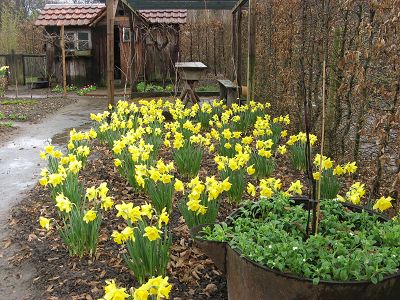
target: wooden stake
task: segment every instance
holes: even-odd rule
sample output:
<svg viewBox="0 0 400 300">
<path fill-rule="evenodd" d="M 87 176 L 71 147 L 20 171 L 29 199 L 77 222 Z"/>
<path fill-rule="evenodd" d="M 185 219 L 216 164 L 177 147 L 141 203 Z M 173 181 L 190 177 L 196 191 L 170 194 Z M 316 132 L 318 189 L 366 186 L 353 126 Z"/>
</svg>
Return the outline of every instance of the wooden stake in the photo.
<svg viewBox="0 0 400 300">
<path fill-rule="evenodd" d="M 322 165 L 324 149 L 325 129 L 325 97 L 326 97 L 325 93 L 326 71 L 326 61 L 324 58 L 323 65 L 323 76 L 322 81 L 323 79 L 322 96 L 322 115 L 321 136 L 320 161 L 319 168 L 320 179 L 318 180 L 317 191 L 317 196 L 316 200 L 317 202 L 315 230 L 315 235 L 319 234 L 318 233 L 319 220 L 320 208 L 321 188 L 322 170 Z"/>
<path fill-rule="evenodd" d="M 247 99 L 248 102 L 254 100 L 254 94 L 255 72 L 256 48 L 256 0 L 249 0 L 248 33 L 248 59 L 247 82 L 247 86 L 248 90 Z"/>
<path fill-rule="evenodd" d="M 62 66 L 63 84 L 63 97 L 66 97 L 67 93 L 66 80 L 66 64 L 65 45 L 65 34 L 64 25 L 61 26 L 61 31 L 60 36 L 61 34 L 61 39 L 60 43 L 62 55 Z"/>
<path fill-rule="evenodd" d="M 109 105 L 114 105 L 114 97 L 115 93 L 114 88 L 114 26 L 115 14 L 117 6 L 118 0 L 106 0 L 107 18 L 107 89 L 108 101 Z"/>
</svg>

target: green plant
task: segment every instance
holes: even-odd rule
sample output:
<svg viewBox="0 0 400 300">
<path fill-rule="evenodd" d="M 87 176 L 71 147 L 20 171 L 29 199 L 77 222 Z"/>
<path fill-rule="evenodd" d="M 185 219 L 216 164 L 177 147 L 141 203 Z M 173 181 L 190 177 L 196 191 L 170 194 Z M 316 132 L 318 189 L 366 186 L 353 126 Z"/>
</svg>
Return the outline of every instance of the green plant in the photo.
<svg viewBox="0 0 400 300">
<path fill-rule="evenodd" d="M 91 92 L 92 91 L 98 90 L 97 89 L 96 85 L 88 85 L 80 89 L 77 89 L 73 90 L 77 92 L 75 93 L 80 96 L 83 96 Z"/>
<path fill-rule="evenodd" d="M 226 179 L 221 182 L 217 181 L 214 177 L 207 177 L 205 183 L 201 182 L 197 176 L 186 185 L 189 191 L 185 197 L 178 203 L 178 208 L 184 219 L 188 227 L 191 228 L 198 225 L 216 222 L 215 221 L 218 215 L 219 205 L 219 200 L 223 192 L 229 192 L 233 185 Z M 177 191 L 184 192 L 183 187 L 181 188 L 175 187 Z"/>
<path fill-rule="evenodd" d="M 307 218 L 307 210 L 300 205 L 296 205 L 283 193 L 277 193 L 271 198 L 262 198 L 257 202 L 248 202 L 240 208 L 238 216 L 228 220 L 229 224 L 222 224 L 213 228 L 206 228 L 203 232 L 203 238 L 210 240 L 227 241 L 232 248 L 236 249 L 244 256 L 260 264 L 272 269 L 312 279 L 315 285 L 321 280 L 337 280 L 341 281 L 358 280 L 370 280 L 374 283 L 381 281 L 384 276 L 396 273 L 400 264 L 400 246 L 398 242 L 400 238 L 400 223 L 398 219 L 385 222 L 378 221 L 378 215 L 372 215 L 365 211 L 351 211 L 338 202 L 330 200 L 321 200 L 321 210 L 324 216 L 320 221 L 319 234 L 310 236 L 306 239 L 304 228 L 292 224 L 306 224 Z"/>
<path fill-rule="evenodd" d="M 290 159 L 292 164 L 295 169 L 304 172 L 306 171 L 306 142 L 307 144 L 306 134 L 302 132 L 301 132 L 297 135 L 292 135 L 287 142 L 290 154 Z M 317 140 L 317 136 L 310 134 L 310 146 L 314 145 Z M 311 148 L 310 151 L 312 150 Z"/>
<path fill-rule="evenodd" d="M 216 156 L 214 160 L 217 164 L 220 175 L 222 179 L 227 180 L 233 185 L 227 193 L 230 202 L 235 203 L 241 203 L 243 193 L 247 184 L 246 171 L 245 167 L 250 158 L 250 153 L 239 151 L 234 157 L 230 158 L 223 156 Z"/>
<path fill-rule="evenodd" d="M 137 181 L 140 176 L 142 181 L 144 176 L 144 188 L 146 192 L 150 198 L 158 214 L 161 214 L 162 210 L 166 209 L 169 214 L 172 209 L 173 187 L 175 182 L 174 177 L 171 173 L 174 168 L 172 163 L 166 165 L 162 159 L 157 161 L 156 167 L 146 168 L 148 167 L 144 165 L 136 167 L 136 175 Z"/>
<path fill-rule="evenodd" d="M 196 177 L 200 169 L 201 161 L 203 153 L 203 150 L 201 146 L 201 140 L 200 136 L 195 136 L 189 140 L 184 138 L 182 134 L 176 131 L 175 138 L 173 144 L 173 158 L 179 172 L 183 177 L 187 178 L 191 178 Z"/>
<path fill-rule="evenodd" d="M 118 212 L 117 216 L 121 217 L 127 222 L 127 226 L 122 232 L 114 231 L 112 235 L 115 242 L 126 247 L 126 252 L 123 256 L 127 266 L 133 273 L 141 285 L 153 276 L 165 276 L 169 257 L 169 252 L 172 242 L 171 236 L 168 233 L 167 226 L 169 217 L 165 210 L 159 215 L 155 215 L 151 205 L 145 205 L 134 207 L 132 203 L 124 203 L 116 205 Z"/>
<path fill-rule="evenodd" d="M 96 215 L 95 220 L 88 222 L 85 221 L 85 217 L 88 212 L 74 205 L 73 207 L 67 216 L 64 217 L 63 226 L 59 227 L 59 232 L 60 236 L 66 245 L 69 251 L 70 256 L 77 256 L 82 257 L 86 252 L 91 256 L 95 254 L 97 247 L 100 228 L 102 220 L 101 215 Z"/>
<path fill-rule="evenodd" d="M 0 128 L 4 127 L 5 128 L 13 128 L 14 126 L 12 122 L 0 122 Z"/>
<path fill-rule="evenodd" d="M 0 101 L 0 105 L 34 105 L 38 104 L 38 101 L 34 100 L 29 100 L 15 99 L 13 100 L 4 100 Z"/>
<path fill-rule="evenodd" d="M 11 120 L 21 121 L 25 121 L 27 120 L 27 116 L 22 114 L 10 114 L 6 117 Z M 1 115 L 0 118 L 1 120 Z"/>
</svg>

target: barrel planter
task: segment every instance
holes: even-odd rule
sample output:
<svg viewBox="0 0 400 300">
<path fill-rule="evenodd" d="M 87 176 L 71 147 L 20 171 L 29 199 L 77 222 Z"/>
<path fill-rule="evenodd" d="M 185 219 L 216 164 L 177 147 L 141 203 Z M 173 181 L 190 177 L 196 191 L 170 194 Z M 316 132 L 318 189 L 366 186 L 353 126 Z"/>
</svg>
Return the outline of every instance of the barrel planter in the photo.
<svg viewBox="0 0 400 300">
<path fill-rule="evenodd" d="M 328 281 L 320 280 L 319 285 L 313 285 L 312 280 L 310 279 L 274 270 L 254 262 L 247 258 L 242 256 L 236 249 L 232 249 L 227 242 L 223 242 L 209 241 L 202 238 L 202 229 L 207 226 L 214 226 L 212 225 L 201 225 L 191 229 L 191 235 L 195 242 L 225 275 L 227 279 L 228 295 L 228 300 L 260 300 L 269 299 L 267 300 L 312 299 L 336 300 L 373 299 L 400 299 L 400 271 L 394 274 L 387 276 L 381 281 L 374 285 L 371 281 Z M 363 208 L 349 204 L 342 204 L 354 211 L 359 211 Z M 238 210 L 227 219 L 227 224 L 231 220 L 238 216 Z M 306 199 L 296 198 L 294 204 L 305 203 Z M 387 220 L 385 217 L 381 216 L 382 223 Z M 375 212 L 369 211 L 372 215 Z"/>
</svg>

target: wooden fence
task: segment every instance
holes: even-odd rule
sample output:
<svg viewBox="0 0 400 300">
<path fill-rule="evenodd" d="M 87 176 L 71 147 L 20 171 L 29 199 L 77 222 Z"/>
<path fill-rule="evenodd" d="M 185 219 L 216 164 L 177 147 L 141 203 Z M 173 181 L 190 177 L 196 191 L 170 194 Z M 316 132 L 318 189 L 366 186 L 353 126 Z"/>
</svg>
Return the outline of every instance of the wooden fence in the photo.
<svg viewBox="0 0 400 300">
<path fill-rule="evenodd" d="M 9 66 L 9 78 L 11 83 L 18 83 L 19 85 L 23 85 L 31 83 L 43 78 L 47 78 L 46 67 L 46 56 L 41 54 L 17 54 L 14 52 L 10 54 L 0 54 L 0 66 L 6 65 Z"/>
</svg>

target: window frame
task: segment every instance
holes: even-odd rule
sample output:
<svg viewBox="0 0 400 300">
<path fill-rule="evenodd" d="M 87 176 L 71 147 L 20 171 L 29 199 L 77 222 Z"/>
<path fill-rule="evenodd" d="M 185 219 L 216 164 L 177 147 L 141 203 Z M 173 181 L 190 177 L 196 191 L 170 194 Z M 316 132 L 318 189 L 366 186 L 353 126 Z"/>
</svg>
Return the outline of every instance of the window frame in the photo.
<svg viewBox="0 0 400 300">
<path fill-rule="evenodd" d="M 123 27 L 122 30 L 122 40 L 124 43 L 131 42 L 132 40 L 132 31 L 130 27 Z M 124 38 L 126 37 L 126 33 L 128 33 L 128 39 Z"/>
<path fill-rule="evenodd" d="M 67 49 L 66 47 L 66 51 L 87 51 L 92 50 L 92 39 L 91 30 L 83 29 L 79 29 L 71 30 L 73 29 L 69 30 L 65 30 L 64 34 L 64 38 L 68 35 L 73 35 L 73 41 L 74 42 L 70 42 L 71 44 L 73 43 L 74 47 L 73 49 Z M 79 33 L 86 33 L 88 36 L 88 40 L 80 40 L 78 39 L 79 35 Z M 87 42 L 88 46 L 88 48 L 86 49 L 80 49 L 79 45 L 80 41 L 82 41 Z"/>
</svg>

